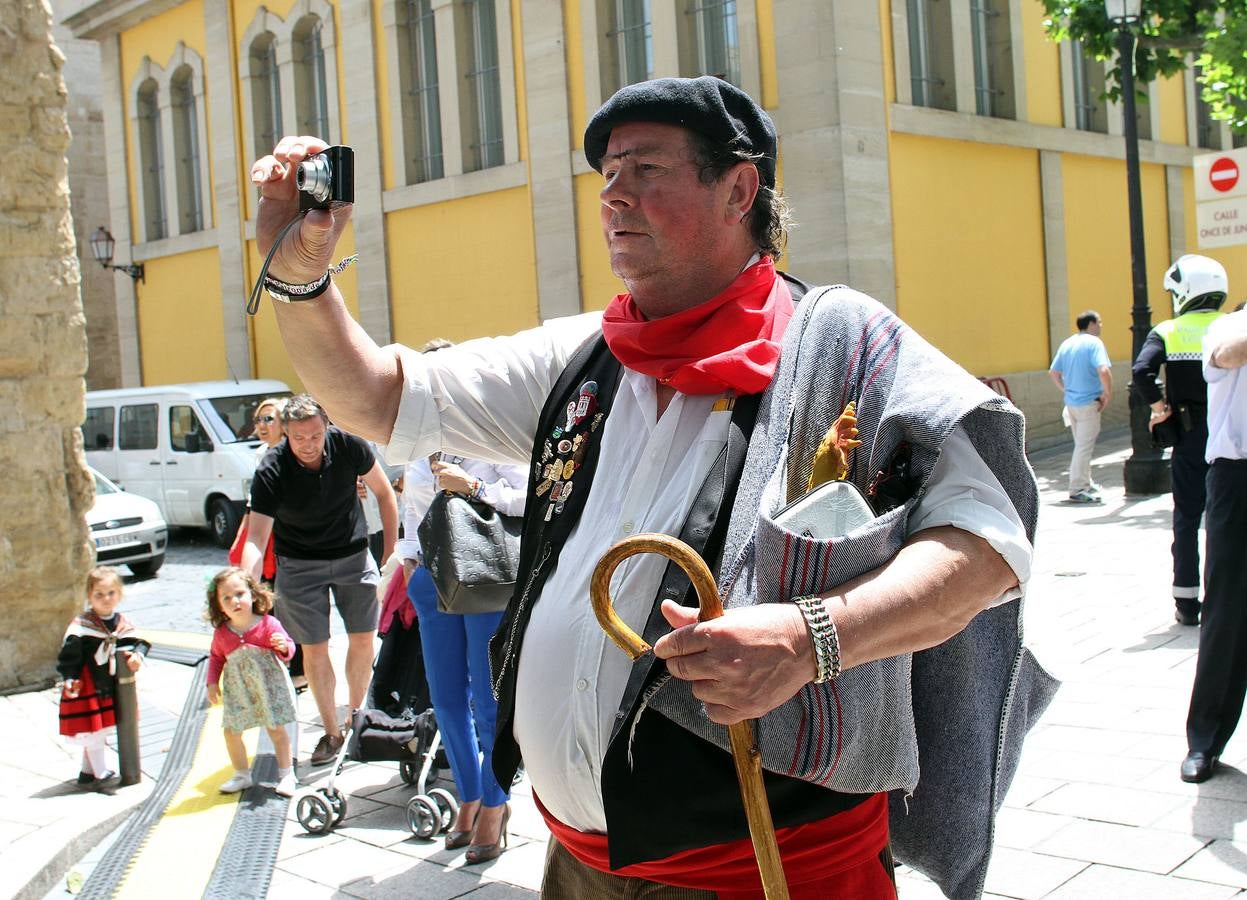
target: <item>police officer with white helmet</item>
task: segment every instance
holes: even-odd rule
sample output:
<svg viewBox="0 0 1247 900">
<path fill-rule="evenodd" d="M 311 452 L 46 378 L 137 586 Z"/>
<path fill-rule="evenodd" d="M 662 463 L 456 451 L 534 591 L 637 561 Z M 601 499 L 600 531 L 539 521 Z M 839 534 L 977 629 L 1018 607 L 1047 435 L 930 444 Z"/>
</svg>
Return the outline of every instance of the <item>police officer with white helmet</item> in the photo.
<svg viewBox="0 0 1247 900">
<path fill-rule="evenodd" d="M 1220 311 L 1228 292 L 1228 279 L 1223 265 L 1202 255 L 1187 254 L 1179 258 L 1166 272 L 1163 285 L 1173 298 L 1174 317 L 1153 327 L 1133 365 L 1133 384 L 1152 410 L 1149 424 L 1161 445 L 1172 446 L 1173 540 L 1173 591 L 1176 621 L 1184 625 L 1198 625 L 1200 618 L 1200 569 L 1198 532 L 1205 505 L 1207 422 L 1207 388 L 1202 369 L 1202 343 L 1210 324 L 1222 315 Z M 1165 368 L 1163 388 L 1158 378 L 1162 364 Z"/>
</svg>

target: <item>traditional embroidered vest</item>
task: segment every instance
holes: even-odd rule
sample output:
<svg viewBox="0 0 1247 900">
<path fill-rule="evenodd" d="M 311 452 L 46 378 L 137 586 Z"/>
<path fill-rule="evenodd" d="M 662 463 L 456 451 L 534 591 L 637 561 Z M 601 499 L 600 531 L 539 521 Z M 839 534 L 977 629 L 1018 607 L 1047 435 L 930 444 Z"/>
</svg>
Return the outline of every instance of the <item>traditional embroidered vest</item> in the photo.
<svg viewBox="0 0 1247 900">
<path fill-rule="evenodd" d="M 1032 539 L 1038 506 L 1036 486 L 1022 451 L 1022 421 L 1019 412 L 936 351 L 880 304 L 850 290 L 819 289 L 801 303 L 784 339 L 780 368 L 761 400 L 717 572 L 725 607 L 784 601 L 799 593 L 822 591 L 888 561 L 906 540 L 906 523 L 952 429 L 962 427 L 1015 506 Z M 858 796 L 884 790 L 894 792 L 892 827 L 897 857 L 933 877 L 951 898 L 980 894 L 991 849 L 994 814 L 1013 775 L 1025 732 L 1051 697 L 1055 685 L 1021 644 L 1020 603 L 1011 603 L 982 613 L 960 634 L 938 648 L 854 667 L 829 686 L 811 686 L 759 721 L 759 736 L 777 825 L 830 815 Z M 721 827 L 745 835 L 743 812 L 689 804 L 699 794 L 736 798 L 724 729 L 711 723 L 685 683 L 655 676 L 644 659 L 636 664 L 607 754 L 602 786 L 611 836 L 612 866 L 716 841 Z M 573 358 L 545 409 L 537 438 L 518 588 L 491 647 L 499 709 L 494 764 L 501 783 L 508 783 L 520 760 L 512 733 L 516 663 L 531 610 L 583 503 L 597 455 L 596 415 L 607 415 L 618 381 L 618 363 L 594 354 L 590 343 Z M 808 475 L 813 449 L 849 399 L 857 399 L 862 440 L 850 478 L 864 491 L 904 443 L 918 492 L 858 534 L 824 543 L 783 532 L 772 517 Z M 580 434 L 589 433 L 558 472 L 574 485 L 551 502 L 553 463 L 568 432 Z M 661 794 L 681 800 L 678 816 L 658 815 L 641 801 L 647 778 L 663 778 Z M 619 737 L 635 715 L 635 698 L 643 693 L 648 705 L 637 720 L 631 772 Z M 579 385 L 594 382 L 596 411 L 586 419 L 579 416 Z"/>
</svg>

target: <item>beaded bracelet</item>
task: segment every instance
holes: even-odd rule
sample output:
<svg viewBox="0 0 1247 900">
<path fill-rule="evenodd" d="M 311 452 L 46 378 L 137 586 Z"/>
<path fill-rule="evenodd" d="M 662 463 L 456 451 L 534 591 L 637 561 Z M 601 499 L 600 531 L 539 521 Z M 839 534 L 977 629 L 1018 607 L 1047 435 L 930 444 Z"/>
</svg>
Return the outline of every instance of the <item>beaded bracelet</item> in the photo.
<svg viewBox="0 0 1247 900">
<path fill-rule="evenodd" d="M 807 625 L 816 660 L 817 673 L 813 683 L 822 684 L 837 678 L 841 672 L 841 661 L 838 634 L 835 624 L 827 610 L 823 599 L 815 595 L 792 598 L 801 612 Z"/>
<path fill-rule="evenodd" d="M 329 286 L 331 273 L 327 270 L 324 275 L 312 282 L 305 284 L 290 284 L 266 275 L 263 280 L 265 288 L 274 300 L 287 303 L 314 299 L 324 293 Z"/>
</svg>

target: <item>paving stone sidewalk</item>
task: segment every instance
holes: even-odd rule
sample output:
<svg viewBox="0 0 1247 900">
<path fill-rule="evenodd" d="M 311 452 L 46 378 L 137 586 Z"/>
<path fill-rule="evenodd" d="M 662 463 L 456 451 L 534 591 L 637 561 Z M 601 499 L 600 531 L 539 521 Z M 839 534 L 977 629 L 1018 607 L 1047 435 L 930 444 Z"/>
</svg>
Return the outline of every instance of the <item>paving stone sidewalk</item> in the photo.
<svg viewBox="0 0 1247 900">
<path fill-rule="evenodd" d="M 1247 895 L 1247 738 L 1242 733 L 1228 746 L 1219 775 L 1201 786 L 1186 785 L 1177 776 L 1184 749 L 1183 730 L 1198 634 L 1173 622 L 1170 594 L 1170 497 L 1125 498 L 1120 479 L 1130 436 L 1120 433 L 1102 435 L 1093 475 L 1105 488 L 1102 506 L 1065 505 L 1068 447 L 1045 451 L 1033 457 L 1042 492 L 1040 530 L 1026 613 L 1028 643 L 1065 685 L 1027 743 L 1021 766 L 998 822 L 997 847 L 987 886 L 988 897 L 1198 900 Z M 491 864 L 466 868 L 462 856 L 410 836 L 403 810 L 414 789 L 402 784 L 393 765 L 353 764 L 337 780 L 349 797 L 347 818 L 330 835 L 308 836 L 290 813 L 269 892 L 272 898 L 417 897 L 423 900 L 532 898 L 538 889 L 547 834 L 524 783 L 516 788 L 511 849 Z M 40 694 L 0 698 L 0 732 L 10 737 L 0 748 L 0 792 L 11 814 L 0 814 L 0 842 L 60 838 L 44 792 L 77 765 L 56 744 L 54 719 L 30 714 Z M 898 876 L 903 900 L 933 900 L 941 895 L 933 885 L 904 868 Z M 301 756 L 305 760 L 319 732 L 314 726 L 301 730 Z M 9 847 L 0 852 L 0 889 L 10 883 Z M 82 810 L 61 819 L 85 816 L 87 806 L 108 798 L 74 795 Z M 310 715 L 312 707 L 304 694 L 300 711 Z"/>
</svg>

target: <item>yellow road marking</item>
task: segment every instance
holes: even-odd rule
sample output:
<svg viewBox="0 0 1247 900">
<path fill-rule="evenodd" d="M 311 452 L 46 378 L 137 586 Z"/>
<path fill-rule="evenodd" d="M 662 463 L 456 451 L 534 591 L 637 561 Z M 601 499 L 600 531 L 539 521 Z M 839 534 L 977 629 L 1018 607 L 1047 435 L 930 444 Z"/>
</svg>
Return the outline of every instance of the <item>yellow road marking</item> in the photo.
<svg viewBox="0 0 1247 900">
<path fill-rule="evenodd" d="M 232 825 L 240 795 L 222 795 L 218 789 L 233 773 L 222 735 L 222 706 L 209 707 L 190 769 L 159 822 L 153 828 L 116 889 L 116 896 L 130 898 L 198 897 L 202 895 L 215 868 L 219 852 Z M 243 735 L 250 759 L 255 752 L 259 729 L 251 729 Z"/>
</svg>

